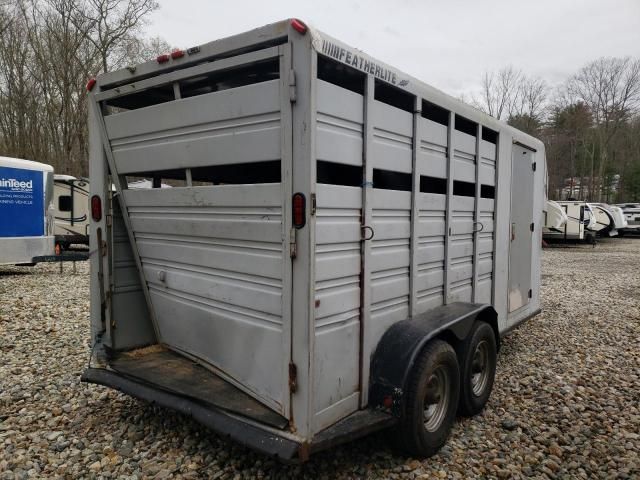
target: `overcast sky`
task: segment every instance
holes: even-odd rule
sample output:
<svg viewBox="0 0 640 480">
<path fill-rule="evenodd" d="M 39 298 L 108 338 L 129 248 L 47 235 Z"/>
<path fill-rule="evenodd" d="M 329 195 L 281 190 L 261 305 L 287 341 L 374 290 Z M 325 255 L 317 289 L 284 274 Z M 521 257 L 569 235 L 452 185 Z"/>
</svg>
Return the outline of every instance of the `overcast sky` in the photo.
<svg viewBox="0 0 640 480">
<path fill-rule="evenodd" d="M 640 0 L 393 0 L 381 1 L 333 0 L 315 1 L 265 0 L 261 1 L 159 0 L 161 7 L 153 16 L 148 31 L 151 35 L 159 35 L 175 47 L 190 47 L 290 17 L 298 17 L 317 28 L 454 96 L 475 90 L 484 71 L 492 71 L 511 64 L 529 74 L 543 77 L 553 85 L 559 83 L 589 61 L 602 56 L 640 56 Z"/>
</svg>

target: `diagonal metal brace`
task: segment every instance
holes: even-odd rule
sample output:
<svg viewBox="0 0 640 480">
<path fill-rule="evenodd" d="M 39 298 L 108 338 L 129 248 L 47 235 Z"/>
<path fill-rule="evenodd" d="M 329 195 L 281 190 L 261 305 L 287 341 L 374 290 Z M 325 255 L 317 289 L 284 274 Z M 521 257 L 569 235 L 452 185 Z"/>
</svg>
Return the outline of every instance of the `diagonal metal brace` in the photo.
<svg viewBox="0 0 640 480">
<path fill-rule="evenodd" d="M 107 160 L 113 184 L 116 190 L 116 196 L 119 202 L 122 215 L 133 255 L 139 275 L 142 289 L 147 305 L 151 320 L 158 343 L 161 339 L 155 313 L 152 304 L 147 283 L 145 278 L 138 248 L 132 228 L 127 206 L 123 194 L 122 182 L 123 178 L 118 173 L 108 137 L 106 127 L 100 106 L 94 93 L 89 92 L 89 108 L 98 125 L 100 136 L 103 146 L 103 150 Z"/>
</svg>

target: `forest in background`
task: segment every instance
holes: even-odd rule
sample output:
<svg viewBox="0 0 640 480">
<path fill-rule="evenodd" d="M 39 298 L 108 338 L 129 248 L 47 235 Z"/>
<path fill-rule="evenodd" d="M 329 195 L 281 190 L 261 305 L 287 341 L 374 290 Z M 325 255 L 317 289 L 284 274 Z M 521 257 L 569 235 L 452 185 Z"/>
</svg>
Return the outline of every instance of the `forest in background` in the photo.
<svg viewBox="0 0 640 480">
<path fill-rule="evenodd" d="M 159 7 L 155 0 L 0 0 L 0 155 L 31 159 L 53 165 L 55 172 L 80 176 L 88 175 L 86 95 L 85 85 L 88 79 L 102 72 L 142 62 L 170 50 L 170 46 L 160 38 L 148 38 L 144 30 L 150 14 Z M 483 75 L 480 89 L 462 99 L 488 114 L 543 140 L 546 146 L 549 197 L 553 199 L 573 198 L 612 203 L 640 201 L 640 58 L 600 58 L 590 62 L 558 86 L 551 86 L 543 79 L 529 76 L 511 66 Z"/>
<path fill-rule="evenodd" d="M 568 78 L 560 85 L 552 88 L 544 79 L 529 76 L 510 66 L 497 71 L 483 74 L 481 89 L 463 99 L 482 111 L 540 139 L 545 143 L 548 173 L 548 194 L 550 199 L 563 200 L 568 198 L 613 203 L 640 201 L 640 58 L 599 58 L 587 64 Z"/>
<path fill-rule="evenodd" d="M 88 143 L 86 89 L 87 80 L 102 72 L 116 69 L 148 60 L 169 51 L 168 43 L 159 38 L 149 38 L 143 34 L 150 13 L 159 8 L 156 0 L 0 0 L 0 155 L 35 160 L 52 165 L 57 173 L 88 176 Z"/>
</svg>

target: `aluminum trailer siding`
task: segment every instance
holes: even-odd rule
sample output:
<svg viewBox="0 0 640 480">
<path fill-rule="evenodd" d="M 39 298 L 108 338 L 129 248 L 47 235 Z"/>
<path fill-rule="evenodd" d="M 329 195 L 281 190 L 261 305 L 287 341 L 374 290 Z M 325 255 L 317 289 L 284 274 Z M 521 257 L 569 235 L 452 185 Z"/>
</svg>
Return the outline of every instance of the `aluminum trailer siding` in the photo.
<svg viewBox="0 0 640 480">
<path fill-rule="evenodd" d="M 260 450 L 287 458 L 305 458 L 311 452 L 397 422 L 406 406 L 403 385 L 421 351 L 435 339 L 462 345 L 479 322 L 490 324 L 498 336 L 539 312 L 541 222 L 544 199 L 544 144 L 324 34 L 288 20 L 188 50 L 186 54 L 99 76 L 90 94 L 91 190 L 102 206 L 92 223 L 91 249 L 102 253 L 92 258 L 92 336 L 97 349 L 84 379 L 108 385 L 177 409 Z M 181 183 L 172 189 L 128 190 L 127 183 L 143 177 L 159 187 L 164 179 Z M 394 341 L 408 349 L 388 376 L 382 365 Z M 239 424 L 264 433 L 264 444 L 249 440 Z M 189 372 L 175 379 L 171 372 Z"/>
</svg>

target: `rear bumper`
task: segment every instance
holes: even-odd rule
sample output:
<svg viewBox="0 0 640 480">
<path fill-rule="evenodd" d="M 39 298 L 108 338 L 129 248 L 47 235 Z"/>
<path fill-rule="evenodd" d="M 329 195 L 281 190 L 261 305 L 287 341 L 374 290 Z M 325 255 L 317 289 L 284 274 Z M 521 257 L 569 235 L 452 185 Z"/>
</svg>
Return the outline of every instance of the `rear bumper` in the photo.
<svg viewBox="0 0 640 480">
<path fill-rule="evenodd" d="M 54 254 L 54 236 L 42 236 L 40 237 L 6 237 L 0 238 L 0 265 L 6 264 L 31 263 L 35 257 Z"/>
<path fill-rule="evenodd" d="M 320 432 L 309 442 L 296 438 L 289 432 L 279 430 L 211 406 L 192 399 L 122 375 L 117 372 L 101 368 L 87 368 L 80 377 L 82 381 L 110 387 L 129 395 L 182 413 L 218 433 L 259 452 L 279 459 L 285 462 L 297 462 L 306 461 L 310 454 L 324 450 L 391 426 L 398 421 L 389 414 L 379 410 L 367 409 L 358 411 Z"/>
<path fill-rule="evenodd" d="M 82 381 L 110 387 L 137 398 L 183 413 L 220 434 L 228 437 L 253 449 L 268 455 L 278 457 L 283 460 L 292 460 L 297 458 L 303 443 L 286 437 L 265 427 L 261 426 L 239 416 L 233 415 L 223 411 L 179 395 L 174 394 L 134 380 L 124 377 L 116 372 L 99 368 L 87 368 L 81 376 Z"/>
</svg>

